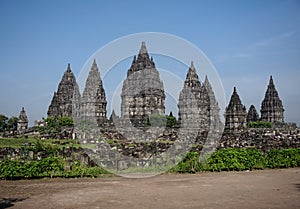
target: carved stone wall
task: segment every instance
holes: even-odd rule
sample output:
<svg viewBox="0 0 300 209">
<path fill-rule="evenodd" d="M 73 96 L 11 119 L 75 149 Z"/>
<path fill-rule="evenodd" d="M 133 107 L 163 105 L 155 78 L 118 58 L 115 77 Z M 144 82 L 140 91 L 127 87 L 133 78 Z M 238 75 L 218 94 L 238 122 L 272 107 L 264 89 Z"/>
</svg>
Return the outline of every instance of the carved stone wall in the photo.
<svg viewBox="0 0 300 209">
<path fill-rule="evenodd" d="M 165 96 L 163 84 L 159 77 L 159 73 L 155 67 L 152 57 L 150 58 L 146 48 L 145 42 L 143 42 L 139 52 L 138 57 L 134 56 L 131 66 L 128 71 L 126 80 L 123 83 L 121 98 L 122 99 L 121 108 L 121 118 L 125 121 L 129 122 L 135 127 L 145 127 L 149 115 L 156 114 L 164 115 L 165 111 Z"/>
</svg>

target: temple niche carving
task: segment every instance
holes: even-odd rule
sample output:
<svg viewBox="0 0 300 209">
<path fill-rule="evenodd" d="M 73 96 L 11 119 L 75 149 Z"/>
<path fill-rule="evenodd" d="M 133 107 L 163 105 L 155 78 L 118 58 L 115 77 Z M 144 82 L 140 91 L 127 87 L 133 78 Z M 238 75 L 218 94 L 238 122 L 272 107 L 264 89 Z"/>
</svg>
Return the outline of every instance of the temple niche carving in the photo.
<svg viewBox="0 0 300 209">
<path fill-rule="evenodd" d="M 99 70 L 95 60 L 94 60 L 90 71 L 85 84 L 85 88 L 83 92 L 82 96 L 80 100 L 79 113 L 80 111 L 80 119 L 83 120 L 91 120 L 95 122 L 96 122 L 99 127 L 103 127 L 107 122 L 107 115 L 106 108 L 107 104 L 105 92 Z"/>
<path fill-rule="evenodd" d="M 229 130 L 233 131 L 237 131 L 244 130 L 247 126 L 247 115 L 246 108 L 242 103 L 240 98 L 236 90 L 236 87 L 234 87 L 234 90 L 230 100 L 229 104 L 226 108 L 225 113 L 225 130 L 229 131 Z"/>
<path fill-rule="evenodd" d="M 73 96 L 76 97 L 80 97 L 80 94 L 76 79 L 72 71 L 71 70 L 70 64 L 69 63 L 67 69 L 65 72 L 58 86 L 58 90 L 54 94 L 50 105 L 48 109 L 47 115 L 50 116 L 57 118 L 58 117 L 65 116 L 72 117 L 72 113 L 73 105 L 72 107 Z"/>
<path fill-rule="evenodd" d="M 134 56 L 131 66 L 128 70 L 127 74 L 127 78 L 124 80 L 122 89 L 121 98 L 121 117 L 123 121 L 130 122 L 135 127 L 145 127 L 147 124 L 147 120 L 149 116 L 154 114 L 165 115 L 165 96 L 163 84 L 159 77 L 159 73 L 155 66 L 153 59 L 149 57 L 145 42 L 142 42 L 141 48 L 140 48 L 138 56 Z"/>
<path fill-rule="evenodd" d="M 265 97 L 261 105 L 261 120 L 271 122 L 276 124 L 277 123 L 284 123 L 284 110 L 281 99 L 280 99 L 277 91 L 274 84 L 272 76 L 270 76 L 270 78 L 266 93 L 265 92 Z"/>
</svg>

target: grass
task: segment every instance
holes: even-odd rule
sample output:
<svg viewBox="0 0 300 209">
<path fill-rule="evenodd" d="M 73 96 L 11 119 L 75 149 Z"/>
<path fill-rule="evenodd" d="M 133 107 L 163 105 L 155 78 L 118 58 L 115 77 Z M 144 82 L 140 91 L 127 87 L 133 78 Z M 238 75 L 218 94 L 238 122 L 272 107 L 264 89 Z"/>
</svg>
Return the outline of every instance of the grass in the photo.
<svg viewBox="0 0 300 209">
<path fill-rule="evenodd" d="M 36 143 L 36 139 L 32 139 L 28 138 L 30 139 L 20 138 L 0 138 L 0 148 L 8 147 L 15 148 L 19 148 L 24 147 L 23 143 L 32 143 L 32 145 L 35 141 Z"/>
<path fill-rule="evenodd" d="M 91 149 L 95 149 L 96 148 L 96 144 L 80 144 L 75 141 L 77 140 L 69 139 L 64 139 L 60 140 L 54 139 L 43 139 L 23 138 L 0 138 L 0 148 L 10 147 L 11 148 L 20 148 L 24 147 L 24 143 L 27 143 L 33 145 L 38 141 L 43 145 L 47 147 L 49 146 L 54 147 L 60 149 L 68 147 L 79 148 Z"/>
</svg>

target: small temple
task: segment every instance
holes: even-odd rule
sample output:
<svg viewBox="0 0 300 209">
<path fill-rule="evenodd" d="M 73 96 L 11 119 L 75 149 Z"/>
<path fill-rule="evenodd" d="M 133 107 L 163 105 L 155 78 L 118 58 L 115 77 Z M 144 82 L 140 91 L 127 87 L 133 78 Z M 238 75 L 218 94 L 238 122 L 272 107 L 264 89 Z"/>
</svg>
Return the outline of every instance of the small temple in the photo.
<svg viewBox="0 0 300 209">
<path fill-rule="evenodd" d="M 261 107 L 261 120 L 263 121 L 267 121 L 273 123 L 284 123 L 284 110 L 281 99 L 280 100 L 279 95 L 275 87 L 272 76 L 270 76 L 270 78 L 266 93 L 265 92 L 265 97 L 262 102 Z"/>
<path fill-rule="evenodd" d="M 233 93 L 230 100 L 229 104 L 226 108 L 225 113 L 225 130 L 229 131 L 227 130 L 237 131 L 245 129 L 247 126 L 247 120 L 246 122 L 247 116 L 246 107 L 242 104 L 241 100 L 237 92 L 236 87 L 234 87 Z"/>
<path fill-rule="evenodd" d="M 22 107 L 22 111 L 21 109 L 18 119 L 17 125 L 17 129 L 18 133 L 25 133 L 25 132 L 28 128 L 28 123 L 29 121 L 26 114 L 24 107 Z"/>
</svg>

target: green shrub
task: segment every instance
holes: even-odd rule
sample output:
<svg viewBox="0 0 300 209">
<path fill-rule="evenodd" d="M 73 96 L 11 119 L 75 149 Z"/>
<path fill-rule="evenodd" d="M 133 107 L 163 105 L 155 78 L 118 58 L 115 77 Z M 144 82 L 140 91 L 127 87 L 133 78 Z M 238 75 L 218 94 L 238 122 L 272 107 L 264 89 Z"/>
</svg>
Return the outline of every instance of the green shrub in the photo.
<svg viewBox="0 0 300 209">
<path fill-rule="evenodd" d="M 217 151 L 212 154 L 204 164 L 206 164 L 205 166 L 208 170 L 213 171 L 228 171 L 235 170 L 239 171 L 244 170 L 249 170 L 261 168 L 264 168 L 265 164 L 265 161 L 263 156 L 261 152 L 256 149 L 252 148 L 230 148 L 226 149 L 222 149 Z"/>
<path fill-rule="evenodd" d="M 200 169 L 199 154 L 196 152 L 190 152 L 188 153 L 187 153 L 183 160 L 176 165 L 176 166 L 171 169 L 173 172 L 186 173 L 195 173 L 201 170 Z"/>
<path fill-rule="evenodd" d="M 147 120 L 147 124 L 148 126 L 159 127 L 165 127 L 163 126 L 169 127 L 173 127 L 177 122 L 176 118 L 174 116 L 170 116 L 166 115 L 165 116 L 157 114 L 153 114 L 153 115 L 148 116 Z"/>
<path fill-rule="evenodd" d="M 266 156 L 267 167 L 270 168 L 282 168 L 295 167 L 300 166 L 300 148 L 292 148 L 288 149 L 273 149 L 268 152 Z"/>
<path fill-rule="evenodd" d="M 249 128 L 272 128 L 272 124 L 271 122 L 263 121 L 258 121 L 254 122 L 250 122 L 247 124 Z"/>
</svg>

